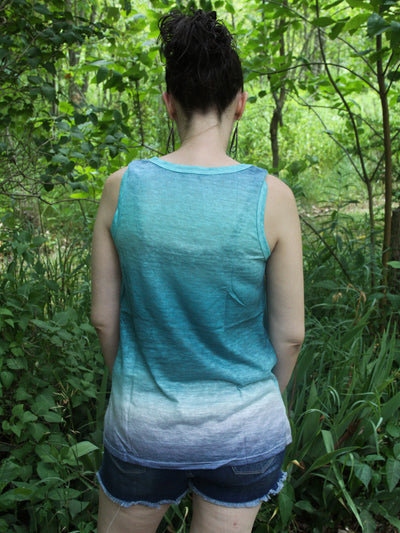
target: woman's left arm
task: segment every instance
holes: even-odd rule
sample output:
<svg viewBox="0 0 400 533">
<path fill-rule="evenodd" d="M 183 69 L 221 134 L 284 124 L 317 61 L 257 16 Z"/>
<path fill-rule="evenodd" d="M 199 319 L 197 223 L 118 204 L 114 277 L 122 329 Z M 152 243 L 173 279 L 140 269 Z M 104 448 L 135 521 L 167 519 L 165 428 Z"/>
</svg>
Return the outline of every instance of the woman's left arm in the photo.
<svg viewBox="0 0 400 533">
<path fill-rule="evenodd" d="M 111 234 L 111 226 L 118 202 L 119 191 L 122 177 L 125 169 L 121 169 L 110 176 L 106 181 L 95 222 L 92 244 L 92 298 L 91 321 L 97 331 L 104 359 L 111 375 L 119 344 L 120 295 L 121 273 L 118 255 Z"/>
</svg>

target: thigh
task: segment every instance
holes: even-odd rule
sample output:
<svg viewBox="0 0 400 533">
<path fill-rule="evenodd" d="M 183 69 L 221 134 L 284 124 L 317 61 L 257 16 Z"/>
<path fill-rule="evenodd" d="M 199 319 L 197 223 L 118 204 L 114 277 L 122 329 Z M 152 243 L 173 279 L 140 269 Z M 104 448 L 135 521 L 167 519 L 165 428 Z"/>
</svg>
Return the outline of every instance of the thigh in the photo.
<svg viewBox="0 0 400 533">
<path fill-rule="evenodd" d="M 109 499 L 100 487 L 99 502 L 98 527 L 97 533 L 155 533 L 157 528 L 169 506 L 170 505 L 166 504 L 154 508 L 138 504 L 127 507 L 123 507 Z"/>
<path fill-rule="evenodd" d="M 193 516 L 190 531 L 190 533 L 251 533 L 255 519 L 260 508 L 260 504 L 253 507 L 228 507 L 207 501 L 194 492 L 193 497 Z"/>
</svg>

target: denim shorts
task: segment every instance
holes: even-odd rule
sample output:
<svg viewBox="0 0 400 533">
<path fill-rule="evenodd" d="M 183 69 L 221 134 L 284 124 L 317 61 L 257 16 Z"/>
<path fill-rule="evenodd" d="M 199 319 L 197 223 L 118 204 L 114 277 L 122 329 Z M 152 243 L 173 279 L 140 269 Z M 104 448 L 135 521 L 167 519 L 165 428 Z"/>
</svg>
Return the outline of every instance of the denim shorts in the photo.
<svg viewBox="0 0 400 533">
<path fill-rule="evenodd" d="M 140 504 L 152 507 L 158 507 L 162 504 L 178 504 L 190 489 L 209 502 L 229 507 L 251 507 L 256 506 L 281 490 L 286 474 L 281 471 L 285 450 L 272 457 L 255 462 L 238 466 L 224 466 L 214 469 L 193 469 L 189 470 L 169 469 L 157 469 L 122 461 L 111 454 L 105 448 L 103 457 L 103 461 L 97 476 L 101 486 L 107 496 L 113 501 L 124 507 L 128 507 L 134 504 Z"/>
</svg>

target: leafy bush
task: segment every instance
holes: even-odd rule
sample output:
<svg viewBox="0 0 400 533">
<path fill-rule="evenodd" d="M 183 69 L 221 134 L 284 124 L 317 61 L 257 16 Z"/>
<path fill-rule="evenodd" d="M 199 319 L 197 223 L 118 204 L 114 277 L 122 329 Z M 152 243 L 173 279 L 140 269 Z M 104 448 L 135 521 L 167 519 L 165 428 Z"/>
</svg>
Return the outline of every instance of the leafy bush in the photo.
<svg viewBox="0 0 400 533">
<path fill-rule="evenodd" d="M 29 228 L 14 230 L 2 244 L 1 249 L 6 265 L 0 284 L 0 327 L 2 334 L 0 345 L 0 413 L 2 420 L 2 430 L 0 480 L 0 532 L 44 531 L 57 532 L 62 530 L 88 532 L 94 530 L 95 488 L 94 472 L 100 457 L 101 435 L 101 422 L 104 406 L 106 383 L 94 329 L 87 321 L 88 295 L 87 242 L 75 243 L 74 254 L 66 246 L 44 251 L 49 241 Z"/>
</svg>

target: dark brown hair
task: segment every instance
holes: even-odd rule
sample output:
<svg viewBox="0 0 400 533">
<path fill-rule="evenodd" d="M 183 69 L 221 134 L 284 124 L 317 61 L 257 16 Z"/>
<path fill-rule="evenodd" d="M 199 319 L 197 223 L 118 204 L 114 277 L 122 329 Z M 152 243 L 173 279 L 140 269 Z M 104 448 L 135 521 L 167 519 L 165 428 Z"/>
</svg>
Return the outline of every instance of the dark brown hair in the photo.
<svg viewBox="0 0 400 533">
<path fill-rule="evenodd" d="M 218 21 L 214 11 L 207 13 L 199 9 L 188 16 L 179 11 L 174 10 L 160 19 L 159 23 L 161 47 L 161 52 L 166 61 L 166 76 L 167 92 L 173 95 L 183 108 L 189 119 L 193 111 L 205 112 L 215 108 L 220 116 L 243 86 L 243 77 L 240 60 L 237 53 L 233 37 L 224 24 Z"/>
</svg>

